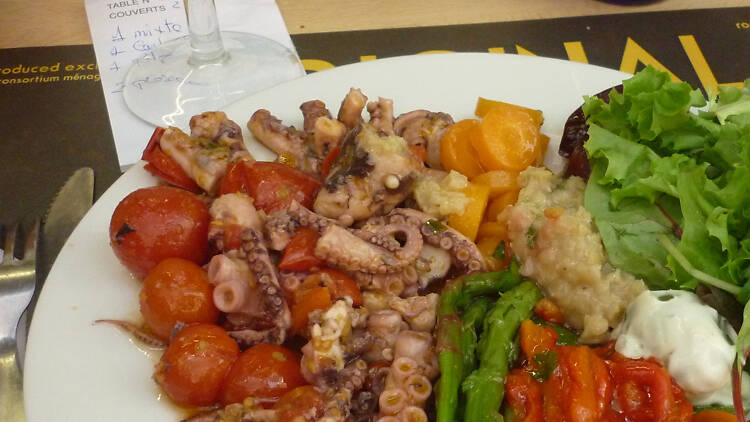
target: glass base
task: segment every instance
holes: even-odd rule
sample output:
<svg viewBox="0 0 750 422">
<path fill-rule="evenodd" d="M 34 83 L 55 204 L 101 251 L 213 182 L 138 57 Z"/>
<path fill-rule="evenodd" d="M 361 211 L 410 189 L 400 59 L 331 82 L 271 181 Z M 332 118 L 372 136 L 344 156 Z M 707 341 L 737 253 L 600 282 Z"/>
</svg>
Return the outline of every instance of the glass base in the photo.
<svg viewBox="0 0 750 422">
<path fill-rule="evenodd" d="M 157 126 L 175 126 L 186 129 L 192 116 L 207 111 L 217 110 L 230 103 L 251 94 L 273 86 L 306 75 L 302 65 L 295 53 L 275 41 L 252 34 L 226 31 L 221 33 L 226 53 L 217 63 L 195 64 L 188 63 L 191 53 L 188 36 L 162 44 L 136 61 L 127 74 L 123 93 L 126 104 L 137 116 Z"/>
</svg>

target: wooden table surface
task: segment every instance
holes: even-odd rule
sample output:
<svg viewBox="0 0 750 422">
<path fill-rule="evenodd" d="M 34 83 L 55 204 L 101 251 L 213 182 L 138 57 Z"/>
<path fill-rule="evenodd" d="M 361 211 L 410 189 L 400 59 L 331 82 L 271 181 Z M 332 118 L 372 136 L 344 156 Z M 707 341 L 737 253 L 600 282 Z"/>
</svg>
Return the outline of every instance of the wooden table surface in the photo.
<svg viewBox="0 0 750 422">
<path fill-rule="evenodd" d="M 371 29 L 510 21 L 576 16 L 670 10 L 748 6 L 747 0 L 672 0 L 650 1 L 622 0 L 618 3 L 610 3 L 597 0 L 430 0 L 277 0 L 290 34 Z M 86 44 L 90 44 L 91 40 L 85 13 L 83 0 L 0 0 L 0 48 Z"/>
</svg>

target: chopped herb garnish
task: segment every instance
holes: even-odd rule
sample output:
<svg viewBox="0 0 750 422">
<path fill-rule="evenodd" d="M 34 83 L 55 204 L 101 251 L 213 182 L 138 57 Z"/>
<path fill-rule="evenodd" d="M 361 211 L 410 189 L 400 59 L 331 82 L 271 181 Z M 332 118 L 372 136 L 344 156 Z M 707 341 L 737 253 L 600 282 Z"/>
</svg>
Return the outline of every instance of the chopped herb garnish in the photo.
<svg viewBox="0 0 750 422">
<path fill-rule="evenodd" d="M 497 259 L 501 260 L 505 260 L 506 257 L 505 252 L 505 241 L 500 241 L 493 253 L 492 256 Z"/>
<path fill-rule="evenodd" d="M 558 334 L 558 339 L 555 345 L 580 345 L 577 334 L 569 329 L 561 325 L 549 323 L 535 315 L 531 319 L 538 325 L 546 326 L 552 328 Z"/>
<path fill-rule="evenodd" d="M 528 246 L 533 249 L 535 246 L 536 240 L 538 233 L 537 229 L 533 228 L 535 227 L 530 227 L 527 232 L 526 234 L 526 238 Z"/>
<path fill-rule="evenodd" d="M 433 234 L 438 234 L 443 232 L 447 229 L 446 225 L 440 222 L 441 221 L 433 220 L 431 219 L 424 223 L 425 227 L 427 227 L 432 233 Z"/>
<path fill-rule="evenodd" d="M 534 362 L 538 365 L 538 369 L 531 371 L 530 374 L 533 378 L 540 382 L 546 381 L 557 366 L 558 357 L 556 352 L 549 350 L 535 354 L 533 358 Z"/>
<path fill-rule="evenodd" d="M 279 189 L 276 193 L 277 198 L 282 199 L 284 199 L 290 196 L 290 190 L 287 188 L 281 188 L 283 189 Z"/>
</svg>

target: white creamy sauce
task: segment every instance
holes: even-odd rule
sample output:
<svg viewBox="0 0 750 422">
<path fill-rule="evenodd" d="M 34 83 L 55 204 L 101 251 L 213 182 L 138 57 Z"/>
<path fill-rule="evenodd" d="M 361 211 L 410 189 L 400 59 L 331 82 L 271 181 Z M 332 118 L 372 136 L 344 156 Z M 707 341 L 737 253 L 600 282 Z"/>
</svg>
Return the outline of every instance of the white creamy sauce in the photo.
<svg viewBox="0 0 750 422">
<path fill-rule="evenodd" d="M 653 357 L 663 364 L 673 378 L 684 390 L 689 400 L 695 405 L 722 404 L 732 406 L 732 395 L 730 373 L 735 356 L 736 333 L 724 318 L 714 309 L 702 303 L 695 294 L 687 291 L 668 290 L 664 291 L 644 291 L 628 305 L 625 317 L 613 333 L 616 338 L 615 350 L 629 358 L 644 358 Z M 743 376 L 743 392 L 748 393 L 750 389 L 750 381 Z"/>
</svg>

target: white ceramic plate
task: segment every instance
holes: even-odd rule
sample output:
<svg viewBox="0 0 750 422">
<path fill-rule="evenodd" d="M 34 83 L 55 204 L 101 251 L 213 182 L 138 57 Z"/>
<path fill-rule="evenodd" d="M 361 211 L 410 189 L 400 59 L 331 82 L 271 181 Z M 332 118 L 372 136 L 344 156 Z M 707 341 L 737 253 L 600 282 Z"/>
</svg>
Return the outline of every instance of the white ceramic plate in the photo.
<svg viewBox="0 0 750 422">
<path fill-rule="evenodd" d="M 155 184 L 156 180 L 137 164 L 124 174 L 97 202 L 75 230 L 61 251 L 44 286 L 31 327 L 26 359 L 25 386 L 27 419 L 32 422 L 63 421 L 177 421 L 184 415 L 163 396 L 151 378 L 156 355 L 140 347 L 112 326 L 92 324 L 95 319 L 110 318 L 137 320 L 139 284 L 117 260 L 109 246 L 108 229 L 111 215 L 118 202 L 134 189 Z M 244 99 L 225 108 L 229 117 L 243 126 L 257 108 L 267 108 L 286 123 L 301 127 L 300 103 L 312 99 L 321 99 L 335 112 L 350 87 L 360 87 L 372 100 L 378 96 L 394 99 L 395 114 L 422 108 L 450 113 L 456 120 L 472 117 L 477 96 L 482 96 L 543 110 L 545 119 L 543 131 L 552 138 L 548 158 L 556 155 L 557 143 L 567 116 L 581 104 L 583 95 L 596 93 L 618 83 L 628 75 L 609 69 L 559 60 L 515 55 L 466 53 L 411 56 L 380 60 L 340 67 L 301 78 Z M 249 148 L 258 159 L 271 159 L 273 155 L 253 141 L 249 141 Z M 244 128 L 245 139 L 252 139 Z"/>
</svg>

